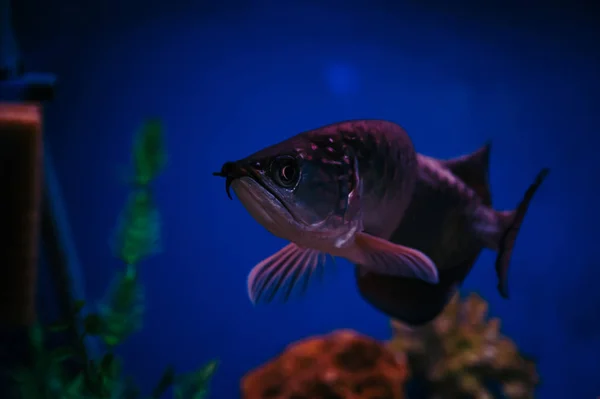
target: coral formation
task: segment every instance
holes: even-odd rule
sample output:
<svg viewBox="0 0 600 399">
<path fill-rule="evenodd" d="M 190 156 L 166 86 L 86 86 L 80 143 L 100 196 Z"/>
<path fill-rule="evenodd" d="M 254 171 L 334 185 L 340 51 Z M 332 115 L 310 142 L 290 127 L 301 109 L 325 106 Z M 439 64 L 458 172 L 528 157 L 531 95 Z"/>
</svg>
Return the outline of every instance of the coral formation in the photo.
<svg viewBox="0 0 600 399">
<path fill-rule="evenodd" d="M 380 342 L 350 330 L 339 330 L 323 336 L 309 338 L 290 345 L 281 355 L 270 362 L 248 373 L 242 380 L 242 395 L 245 399 L 404 399 L 403 385 L 408 375 L 403 356 L 396 357 Z"/>
<path fill-rule="evenodd" d="M 393 338 L 387 346 L 396 353 L 406 354 L 411 373 L 422 378 L 426 397 L 445 399 L 464 398 L 485 399 L 494 397 L 494 388 L 499 387 L 506 398 L 513 399 L 532 398 L 534 389 L 538 382 L 535 364 L 520 354 L 514 342 L 500 333 L 500 322 L 498 318 L 486 319 L 489 304 L 477 295 L 472 293 L 463 301 L 457 293 L 450 303 L 436 319 L 426 326 L 413 328 L 392 320 Z"/>
<path fill-rule="evenodd" d="M 116 257 L 124 264 L 123 270 L 119 270 L 113 284 L 96 312 L 84 314 L 84 301 L 79 301 L 73 311 L 75 323 L 82 325 L 82 331 L 76 343 L 50 350 L 46 345 L 45 337 L 48 332 L 60 332 L 72 328 L 80 330 L 71 320 L 46 327 L 37 324 L 29 331 L 33 359 L 30 366 L 14 372 L 20 391 L 20 397 L 24 399 L 131 399 L 139 397 L 139 390 L 127 379 L 123 378 L 121 371 L 121 361 L 113 353 L 113 349 L 141 328 L 144 311 L 143 287 L 139 278 L 138 263 L 157 251 L 160 240 L 160 221 L 157 208 L 154 203 L 150 184 L 165 166 L 166 154 L 163 147 L 162 126 L 158 121 L 150 121 L 143 126 L 134 143 L 133 160 L 134 175 L 130 181 L 132 188 L 131 197 L 122 215 L 115 237 L 114 248 Z M 211 361 L 197 371 L 177 376 L 173 368 L 169 366 L 152 392 L 151 398 L 158 399 L 172 386 L 175 399 L 205 399 L 208 394 L 208 385 L 217 365 L 216 361 Z M 92 358 L 83 344 L 88 336 L 98 337 L 103 341 L 107 350 L 99 359 Z"/>
</svg>

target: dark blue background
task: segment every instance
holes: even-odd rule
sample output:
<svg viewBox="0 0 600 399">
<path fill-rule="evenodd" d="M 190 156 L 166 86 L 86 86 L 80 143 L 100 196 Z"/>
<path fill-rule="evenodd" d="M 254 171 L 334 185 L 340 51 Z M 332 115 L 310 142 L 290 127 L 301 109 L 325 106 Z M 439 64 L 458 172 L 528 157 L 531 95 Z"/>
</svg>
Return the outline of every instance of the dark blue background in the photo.
<svg viewBox="0 0 600 399">
<path fill-rule="evenodd" d="M 514 206 L 541 166 L 552 167 L 551 175 L 533 202 L 515 250 L 510 275 L 512 299 L 505 301 L 497 295 L 492 253 L 486 251 L 465 283 L 465 291 L 477 290 L 490 301 L 491 314 L 503 318 L 503 330 L 525 351 L 538 357 L 543 383 L 538 393 L 541 398 L 590 398 L 600 395 L 599 365 L 600 340 L 597 233 L 599 222 L 597 208 L 598 160 L 599 38 L 594 11 L 573 4 L 564 10 L 547 3 L 542 6 L 486 3 L 477 8 L 450 2 L 398 5 L 393 2 L 280 2 L 104 1 L 97 2 L 24 0 L 15 3 L 16 25 L 29 66 L 57 73 L 60 81 L 56 100 L 46 108 L 46 127 L 84 269 L 87 298 L 100 298 L 117 267 L 107 244 L 128 189 L 120 181 L 120 165 L 126 167 L 133 133 L 148 115 L 165 119 L 171 163 L 155 187 L 164 219 L 164 252 L 143 264 L 142 274 L 148 293 L 148 313 L 143 331 L 129 341 L 122 350 L 129 369 L 147 390 L 170 361 L 185 371 L 218 356 L 222 363 L 214 381 L 213 399 L 238 398 L 240 376 L 275 355 L 293 340 L 339 328 L 352 328 L 381 339 L 390 337 L 389 320 L 358 298 L 350 267 L 346 262 L 322 284 L 313 286 L 305 299 L 284 305 L 253 307 L 246 296 L 246 275 L 252 266 L 284 245 L 251 219 L 239 202 L 226 199 L 222 180 L 210 176 L 225 161 L 241 157 L 302 130 L 349 118 L 383 118 L 397 121 L 407 129 L 420 152 L 446 158 L 472 151 L 492 138 L 491 181 L 495 204 L 506 209 Z"/>
</svg>

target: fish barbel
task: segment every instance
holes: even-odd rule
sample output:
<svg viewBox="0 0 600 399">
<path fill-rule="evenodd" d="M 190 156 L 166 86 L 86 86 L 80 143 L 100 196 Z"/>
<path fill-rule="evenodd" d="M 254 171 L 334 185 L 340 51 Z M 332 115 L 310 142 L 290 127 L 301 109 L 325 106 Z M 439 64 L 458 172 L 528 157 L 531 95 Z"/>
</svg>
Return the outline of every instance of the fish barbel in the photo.
<svg viewBox="0 0 600 399">
<path fill-rule="evenodd" d="M 249 213 L 271 233 L 291 243 L 256 265 L 248 275 L 248 294 L 253 302 L 273 300 L 280 293 L 286 301 L 298 285 L 304 291 L 311 276 L 325 265 L 330 257 L 345 258 L 355 265 L 357 284 L 364 299 L 385 313 L 412 324 L 422 324 L 435 316 L 467 274 L 483 247 L 498 251 L 496 265 L 501 295 L 507 296 L 507 272 L 514 243 L 531 198 L 547 174 L 549 169 L 543 169 L 517 208 L 511 211 L 497 211 L 492 208 L 487 183 L 487 167 L 488 145 L 473 155 L 445 161 L 418 154 L 405 130 L 395 123 L 381 120 L 354 120 L 329 125 L 302 133 L 234 162 L 226 162 L 215 175 L 225 177 L 227 194 L 231 187 Z M 427 291 L 428 296 L 409 294 Z"/>
</svg>

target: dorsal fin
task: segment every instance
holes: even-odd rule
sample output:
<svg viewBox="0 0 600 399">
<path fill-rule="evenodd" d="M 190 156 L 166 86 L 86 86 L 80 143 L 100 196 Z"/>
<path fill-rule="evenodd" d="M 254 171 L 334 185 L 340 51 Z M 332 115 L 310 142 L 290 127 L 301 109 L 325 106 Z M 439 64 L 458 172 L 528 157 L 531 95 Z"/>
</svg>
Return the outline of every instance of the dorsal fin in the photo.
<svg viewBox="0 0 600 399">
<path fill-rule="evenodd" d="M 440 161 L 442 165 L 448 168 L 452 173 L 458 177 L 478 194 L 486 205 L 491 205 L 491 195 L 488 178 L 489 170 L 489 159 L 491 147 L 491 142 L 489 142 L 471 154 L 464 155 L 456 158 Z"/>
</svg>

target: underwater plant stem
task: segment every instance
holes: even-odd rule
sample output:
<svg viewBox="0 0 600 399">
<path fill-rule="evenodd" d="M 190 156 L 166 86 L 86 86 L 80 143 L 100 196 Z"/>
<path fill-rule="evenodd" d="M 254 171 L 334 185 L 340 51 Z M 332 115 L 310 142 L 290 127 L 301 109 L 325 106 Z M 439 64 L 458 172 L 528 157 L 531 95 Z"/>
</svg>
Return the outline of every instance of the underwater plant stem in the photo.
<svg viewBox="0 0 600 399">
<path fill-rule="evenodd" d="M 43 191 L 42 214 L 42 224 L 41 231 L 44 254 L 51 271 L 58 297 L 60 308 L 64 314 L 68 314 L 69 325 L 73 326 L 71 333 L 75 340 L 85 330 L 78 319 L 78 315 L 71 312 L 78 300 L 85 300 L 85 295 L 81 273 L 81 267 L 68 220 L 68 216 L 62 198 L 60 185 L 56 175 L 48 143 L 44 141 L 44 170 L 45 186 Z M 89 337 L 82 342 L 89 356 L 95 359 L 100 351 L 94 337 Z"/>
<path fill-rule="evenodd" d="M 89 365 L 89 360 L 90 360 L 86 349 L 85 348 L 85 340 L 88 334 L 84 332 L 80 335 L 80 339 L 78 341 L 78 350 L 83 361 L 85 362 L 86 366 L 86 370 L 88 369 Z"/>
<path fill-rule="evenodd" d="M 126 278 L 130 280 L 133 280 L 137 278 L 137 268 L 135 264 L 126 264 Z"/>
<path fill-rule="evenodd" d="M 97 383 L 94 377 L 94 373 L 91 367 L 91 360 L 86 349 L 85 343 L 85 339 L 88 337 L 87 333 L 83 332 L 80 337 L 80 339 L 78 342 L 78 349 L 83 362 L 84 362 L 84 368 L 83 366 L 85 382 L 87 386 L 94 390 Z"/>
</svg>

